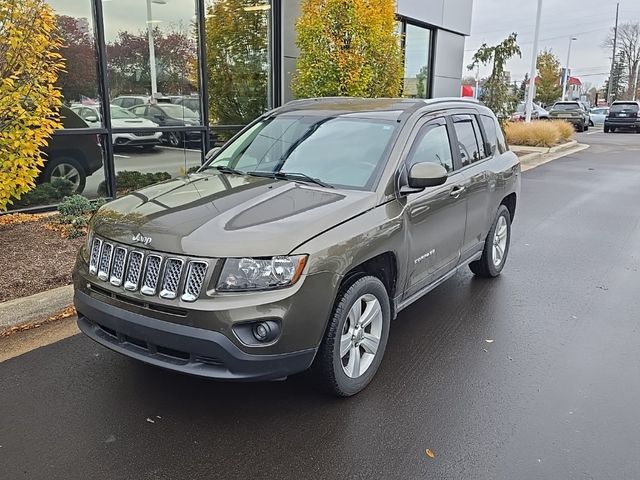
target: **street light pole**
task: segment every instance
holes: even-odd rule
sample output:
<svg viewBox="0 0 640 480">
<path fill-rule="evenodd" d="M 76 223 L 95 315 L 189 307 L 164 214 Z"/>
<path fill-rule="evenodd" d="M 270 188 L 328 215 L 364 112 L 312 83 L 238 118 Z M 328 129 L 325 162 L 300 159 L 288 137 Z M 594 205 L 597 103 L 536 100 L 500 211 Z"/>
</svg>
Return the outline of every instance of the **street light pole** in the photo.
<svg viewBox="0 0 640 480">
<path fill-rule="evenodd" d="M 568 82 L 570 77 L 569 74 L 569 70 L 571 50 L 572 42 L 578 39 L 575 37 L 570 37 L 567 58 L 564 75 L 563 81 L 562 98 L 563 101 L 567 99 L 565 98 L 567 90 Z"/>
<path fill-rule="evenodd" d="M 155 48 L 153 36 L 153 26 L 154 24 L 152 16 L 152 8 L 151 3 L 162 4 L 166 4 L 166 0 L 147 0 L 147 27 L 149 50 L 149 63 L 151 83 L 151 88 L 152 98 L 156 97 L 158 92 L 157 83 L 157 69 L 155 53 Z"/>
<path fill-rule="evenodd" d="M 607 96 L 607 104 L 611 105 L 612 96 L 613 90 L 612 92 L 613 77 L 616 61 L 618 29 L 619 15 L 619 7 L 620 5 L 618 1 L 616 8 L 616 15 L 614 31 L 613 49 L 611 69 L 609 78 Z"/>
<path fill-rule="evenodd" d="M 538 0 L 536 22 L 531 65 L 530 72 L 530 82 L 525 109 L 526 115 L 526 122 L 530 124 L 532 115 L 533 101 L 535 95 L 536 75 L 536 70 L 538 51 L 542 5 L 542 0 Z"/>
<path fill-rule="evenodd" d="M 635 74 L 634 86 L 633 93 L 633 100 L 635 101 L 637 98 L 638 82 L 640 70 L 640 62 L 637 62 Z"/>
</svg>

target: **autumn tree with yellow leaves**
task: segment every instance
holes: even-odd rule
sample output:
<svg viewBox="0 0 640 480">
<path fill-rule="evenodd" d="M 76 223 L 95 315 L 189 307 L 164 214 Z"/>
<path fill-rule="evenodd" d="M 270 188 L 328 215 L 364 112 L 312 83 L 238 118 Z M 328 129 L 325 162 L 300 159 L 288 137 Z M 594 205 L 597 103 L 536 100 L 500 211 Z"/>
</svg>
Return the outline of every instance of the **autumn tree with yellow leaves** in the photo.
<svg viewBox="0 0 640 480">
<path fill-rule="evenodd" d="M 59 110 L 62 103 L 61 92 L 54 86 L 64 68 L 64 61 L 60 54 L 61 42 L 56 27 L 56 20 L 52 8 L 43 0 L 0 0 L 0 211 L 5 210 L 12 201 L 19 198 L 34 187 L 36 179 L 44 165 L 42 150 L 55 130 L 61 127 Z"/>
<path fill-rule="evenodd" d="M 297 23 L 297 41 L 300 51 L 293 83 L 294 94 L 300 98 L 334 96 L 379 97 L 397 97 L 401 92 L 404 64 L 397 28 L 395 0 L 302 0 L 301 15 Z"/>
</svg>

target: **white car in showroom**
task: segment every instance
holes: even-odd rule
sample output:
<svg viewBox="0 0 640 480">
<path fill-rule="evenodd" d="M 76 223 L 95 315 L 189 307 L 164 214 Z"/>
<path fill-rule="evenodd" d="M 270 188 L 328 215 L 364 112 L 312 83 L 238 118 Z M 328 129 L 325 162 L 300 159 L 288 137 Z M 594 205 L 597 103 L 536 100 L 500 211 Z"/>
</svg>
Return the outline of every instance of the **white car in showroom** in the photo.
<svg viewBox="0 0 640 480">
<path fill-rule="evenodd" d="M 116 105 L 110 105 L 112 128 L 125 129 L 129 129 L 131 132 L 123 133 L 114 133 L 112 136 L 114 146 L 119 147 L 123 146 L 140 147 L 144 149 L 152 149 L 161 143 L 162 136 L 162 132 L 151 132 L 138 129 L 156 128 L 159 125 L 145 118 L 140 118 L 131 112 Z M 101 110 L 99 105 L 75 105 L 70 108 L 82 118 L 91 127 L 99 128 L 102 127 L 101 116 Z"/>
</svg>

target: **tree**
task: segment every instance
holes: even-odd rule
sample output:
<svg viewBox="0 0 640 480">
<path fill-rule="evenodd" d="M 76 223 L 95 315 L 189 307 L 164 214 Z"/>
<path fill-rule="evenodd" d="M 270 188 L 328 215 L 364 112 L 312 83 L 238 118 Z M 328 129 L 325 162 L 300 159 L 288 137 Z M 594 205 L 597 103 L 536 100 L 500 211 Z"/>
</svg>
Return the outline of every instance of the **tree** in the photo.
<svg viewBox="0 0 640 480">
<path fill-rule="evenodd" d="M 395 12 L 396 2 L 392 0 L 302 0 L 301 15 L 297 23 L 297 42 L 300 52 L 293 84 L 293 91 L 297 97 L 351 96 L 364 97 L 394 97 L 399 95 L 402 87 L 404 64 L 397 29 Z"/>
<path fill-rule="evenodd" d="M 191 93 L 196 87 L 194 67 L 196 63 L 196 41 L 179 27 L 171 27 L 164 32 L 156 25 L 153 30 L 154 46 L 155 51 L 158 89 L 161 93 L 182 95 Z M 107 54 L 109 59 L 108 70 L 109 83 L 112 95 L 116 96 L 125 93 L 150 93 L 151 81 L 150 71 L 148 33 L 142 30 L 135 33 L 120 31 L 114 41 L 107 45 Z M 141 92 L 141 85 L 145 87 Z"/>
<path fill-rule="evenodd" d="M 429 66 L 423 66 L 420 70 L 416 77 L 417 81 L 417 98 L 427 98 L 427 82 L 429 71 Z"/>
<path fill-rule="evenodd" d="M 262 114 L 268 108 L 269 52 L 268 46 L 269 32 L 269 12 L 254 8 L 262 4 L 255 0 L 228 0 L 224 2 L 216 2 L 208 7 L 206 35 L 209 96 L 210 120 L 224 124 L 246 124 Z"/>
<path fill-rule="evenodd" d="M 560 85 L 560 79 L 561 71 L 560 62 L 556 55 L 549 50 L 545 50 L 538 55 L 537 60 L 538 80 L 536 90 L 536 101 L 545 105 L 550 105 L 557 101 L 562 96 L 562 89 Z"/>
<path fill-rule="evenodd" d="M 513 94 L 511 86 L 505 74 L 505 65 L 508 60 L 515 56 L 521 57 L 521 50 L 517 43 L 517 33 L 513 33 L 499 44 L 491 47 L 484 43 L 474 55 L 468 69 L 471 70 L 480 64 L 485 65 L 492 64 L 492 73 L 484 84 L 482 94 L 480 98 L 500 119 L 506 119 L 513 111 L 517 102 L 517 96 Z"/>
<path fill-rule="evenodd" d="M 626 72 L 626 63 L 622 52 L 614 64 L 612 75 L 606 80 L 604 88 L 605 96 L 609 93 L 609 82 L 612 81 L 612 86 L 611 91 L 612 101 L 625 99 L 625 87 L 628 81 L 628 76 Z"/>
<path fill-rule="evenodd" d="M 525 76 L 519 87 L 518 92 L 518 100 L 521 101 L 525 101 L 526 97 L 527 86 L 529 81 L 529 77 L 528 73 L 525 73 Z"/>
<path fill-rule="evenodd" d="M 0 0 L 0 210 L 6 210 L 7 206 L 35 186 L 35 181 L 45 161 L 42 157 L 42 150 L 56 129 L 61 127 L 59 110 L 62 103 L 60 90 L 55 87 L 60 72 L 64 69 L 64 61 L 59 51 L 62 46 L 52 8 L 43 0 Z"/>
<path fill-rule="evenodd" d="M 62 45 L 61 53 L 66 60 L 66 70 L 60 73 L 58 84 L 66 101 L 69 102 L 79 100 L 84 96 L 97 98 L 96 54 L 94 40 L 88 29 L 88 23 L 84 24 L 81 19 L 63 15 L 57 15 L 56 20 L 57 27 L 61 37 Z"/>
<path fill-rule="evenodd" d="M 619 52 L 625 79 L 625 83 L 620 86 L 623 90 L 618 99 L 632 99 L 635 80 L 635 73 L 640 62 L 640 22 L 621 23 L 618 27 L 618 32 L 617 51 Z M 608 49 L 613 49 L 614 30 L 613 27 L 611 32 L 604 42 L 603 46 Z"/>
</svg>

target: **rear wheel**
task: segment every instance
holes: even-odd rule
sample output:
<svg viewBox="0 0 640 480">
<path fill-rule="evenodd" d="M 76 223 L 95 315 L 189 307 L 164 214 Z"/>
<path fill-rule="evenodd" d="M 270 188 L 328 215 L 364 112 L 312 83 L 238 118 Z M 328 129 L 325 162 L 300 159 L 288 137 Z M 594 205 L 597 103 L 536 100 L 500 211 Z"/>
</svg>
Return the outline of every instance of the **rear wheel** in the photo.
<svg viewBox="0 0 640 480">
<path fill-rule="evenodd" d="M 610 132 L 610 128 L 606 126 L 604 128 L 604 133 L 608 133 Z"/>
<path fill-rule="evenodd" d="M 377 277 L 365 276 L 355 281 L 347 288 L 343 288 L 338 295 L 335 306 L 312 368 L 313 373 L 323 388 L 338 396 L 345 397 L 354 395 L 361 391 L 370 383 L 378 369 L 383 357 L 388 337 L 390 321 L 390 303 L 388 294 L 384 285 Z"/>
<path fill-rule="evenodd" d="M 175 147 L 181 147 L 184 143 L 182 135 L 180 132 L 169 132 L 167 136 L 167 140 L 170 146 Z"/>
<path fill-rule="evenodd" d="M 511 216 L 507 207 L 501 204 L 493 224 L 486 238 L 482 255 L 480 259 L 469 264 L 470 269 L 475 275 L 483 277 L 495 277 L 499 275 L 503 269 L 506 262 L 509 250 L 511 234 Z"/>
<path fill-rule="evenodd" d="M 584 132 L 585 128 L 584 122 L 576 126 L 576 130 L 579 132 Z"/>
<path fill-rule="evenodd" d="M 84 169 L 76 159 L 69 157 L 58 157 L 47 162 L 43 174 L 43 181 L 46 183 L 50 183 L 56 179 L 63 179 L 73 183 L 73 192 L 79 194 L 83 192 L 86 184 L 86 174 Z"/>
</svg>

